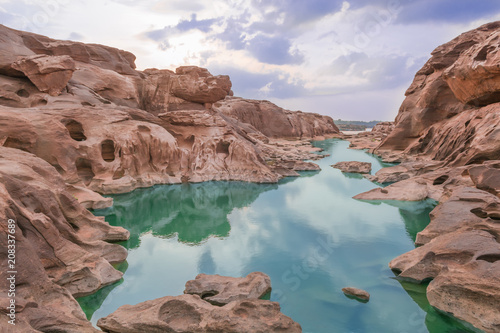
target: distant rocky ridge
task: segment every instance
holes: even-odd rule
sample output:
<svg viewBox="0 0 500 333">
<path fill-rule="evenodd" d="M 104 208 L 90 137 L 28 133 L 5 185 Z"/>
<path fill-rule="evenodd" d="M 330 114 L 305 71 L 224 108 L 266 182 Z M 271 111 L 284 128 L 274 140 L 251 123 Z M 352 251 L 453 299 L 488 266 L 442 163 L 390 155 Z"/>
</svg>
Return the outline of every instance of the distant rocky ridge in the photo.
<svg viewBox="0 0 500 333">
<path fill-rule="evenodd" d="M 465 321 L 486 332 L 500 332 L 500 228 L 500 125 L 500 22 L 493 22 L 463 34 L 433 51 L 431 58 L 416 75 L 397 116 L 393 130 L 384 135 L 377 131 L 350 138 L 354 148 L 367 148 L 389 161 L 403 162 L 396 166 L 380 170 L 375 176 L 366 176 L 373 181 L 394 184 L 357 195 L 355 199 L 370 200 L 421 200 L 431 197 L 441 203 L 430 213 L 431 223 L 416 238 L 417 248 L 393 260 L 389 265 L 399 277 L 420 283 L 431 280 L 427 290 L 427 296 L 431 305 L 442 311 Z"/>
<path fill-rule="evenodd" d="M 176 71 L 152 69 L 138 71 L 135 67 L 135 56 L 131 53 L 106 46 L 59 40 L 0 26 L 0 213 L 2 221 L 13 220 L 17 222 L 19 287 L 16 296 L 16 328 L 23 332 L 97 332 L 86 319 L 74 297 L 91 294 L 104 286 L 120 279 L 122 275 L 110 265 L 125 260 L 126 252 L 122 246 L 108 243 L 127 239 L 129 234 L 125 229 L 111 227 L 101 219 L 93 216 L 84 208 L 105 208 L 113 202 L 100 194 L 128 192 L 136 188 L 162 184 L 216 180 L 235 180 L 266 183 L 274 183 L 285 176 L 298 176 L 297 170 L 318 170 L 318 165 L 303 160 L 319 158 L 308 140 L 337 136 L 339 132 L 331 118 L 315 114 L 287 111 L 267 101 L 258 101 L 232 97 L 230 77 L 224 75 L 214 76 L 207 69 L 191 66 L 179 67 Z M 0 260 L 4 266 L 7 262 L 7 226 L 2 222 L 0 232 Z M 0 294 L 0 326 L 9 328 L 6 305 L 10 301 L 6 294 Z M 4 284 L 6 268 L 2 266 L 1 277 Z M 273 311 L 279 312 L 279 307 L 273 306 Z"/>
</svg>

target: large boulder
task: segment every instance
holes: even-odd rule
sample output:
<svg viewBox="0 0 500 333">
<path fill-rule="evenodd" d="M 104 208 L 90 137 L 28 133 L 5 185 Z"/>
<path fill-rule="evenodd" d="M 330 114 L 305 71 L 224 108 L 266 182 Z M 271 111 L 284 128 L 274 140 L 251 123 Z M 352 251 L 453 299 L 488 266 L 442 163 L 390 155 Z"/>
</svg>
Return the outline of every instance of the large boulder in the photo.
<svg viewBox="0 0 500 333">
<path fill-rule="evenodd" d="M 228 75 L 224 75 L 214 76 L 206 69 L 194 66 L 183 66 L 176 69 L 176 75 L 171 77 L 171 93 L 175 96 L 191 102 L 202 103 L 214 103 L 225 98 L 230 93 L 232 85 Z"/>
<path fill-rule="evenodd" d="M 197 295 L 212 304 L 221 306 L 237 300 L 252 299 L 259 299 L 271 292 L 271 280 L 266 274 L 259 272 L 253 272 L 242 278 L 224 277 L 226 276 L 200 274 L 193 280 L 187 281 L 184 293 Z"/>
<path fill-rule="evenodd" d="M 371 163 L 366 162 L 352 161 L 342 161 L 344 162 L 339 162 L 331 166 L 334 168 L 343 171 L 341 172 L 352 173 L 369 174 L 371 171 L 372 167 Z"/>
<path fill-rule="evenodd" d="M 253 333 L 270 332 L 297 333 L 302 332 L 300 325 L 281 313 L 279 304 L 271 301 L 253 299 L 234 301 L 222 307 L 215 306 L 203 300 L 198 295 L 183 295 L 174 297 L 169 296 L 133 305 L 124 305 L 107 317 L 99 319 L 96 325 L 106 332 L 123 333 L 129 333 L 142 332 L 146 333 L 165 332 L 207 333 L 211 332 L 228 333 Z"/>
<path fill-rule="evenodd" d="M 13 63 L 12 67 L 17 70 L 24 73 L 37 88 L 42 92 L 46 92 L 53 96 L 58 96 L 65 89 L 68 82 L 71 78 L 75 69 L 75 63 L 71 57 L 67 56 L 57 56 L 36 55 L 26 57 Z"/>
</svg>

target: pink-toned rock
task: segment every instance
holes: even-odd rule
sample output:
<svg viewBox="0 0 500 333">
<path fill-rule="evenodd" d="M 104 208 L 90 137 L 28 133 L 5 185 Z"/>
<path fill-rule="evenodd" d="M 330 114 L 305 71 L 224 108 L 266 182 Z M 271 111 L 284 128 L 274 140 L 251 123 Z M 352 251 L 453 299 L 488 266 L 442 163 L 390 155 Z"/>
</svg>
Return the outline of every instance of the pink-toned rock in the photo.
<svg viewBox="0 0 500 333">
<path fill-rule="evenodd" d="M 212 76 L 208 70 L 206 69 L 194 66 L 184 66 L 176 69 L 176 75 L 171 77 L 171 91 L 173 95 L 188 101 L 199 103 L 214 103 L 225 98 L 229 94 L 232 85 L 228 75 Z"/>
<path fill-rule="evenodd" d="M 371 163 L 366 162 L 350 161 L 346 161 L 342 162 L 339 162 L 331 166 L 334 168 L 341 170 L 342 172 L 351 173 L 356 173 L 367 174 L 371 172 Z"/>
<path fill-rule="evenodd" d="M 430 225 L 417 235 L 416 243 L 421 246 L 391 261 L 390 267 L 402 278 L 418 281 L 433 280 L 429 285 L 427 294 L 430 304 L 472 324 L 476 327 L 488 332 L 496 332 L 500 326 L 500 319 L 497 314 L 500 307 L 500 293 L 498 287 L 500 283 L 500 226 L 496 223 L 500 205 L 500 200 L 495 196 L 483 191 L 472 188 L 458 188 L 449 200 L 441 204 L 432 211 Z"/>
<path fill-rule="evenodd" d="M 13 63 L 12 67 L 17 70 L 24 73 L 37 88 L 42 92 L 46 92 L 53 96 L 58 96 L 65 89 L 68 82 L 71 78 L 75 69 L 75 63 L 71 57 L 67 56 L 32 55 L 24 58 Z"/>
<path fill-rule="evenodd" d="M 382 122 L 378 123 L 373 127 L 371 132 L 374 133 L 380 133 L 386 135 L 390 134 L 393 130 L 394 130 L 395 126 L 394 122 Z"/>
<path fill-rule="evenodd" d="M 46 162 L 35 156 L 17 149 L 0 147 L 0 218 L 4 221 L 15 220 L 16 254 L 16 302 L 20 305 L 16 317 L 24 331 L 96 332 L 73 297 L 91 294 L 101 288 L 122 278 L 122 274 L 110 265 L 125 260 L 127 253 L 123 247 L 105 242 L 126 240 L 130 234 L 124 228 L 112 227 L 95 217 L 81 206 L 66 190 L 66 185 L 55 169 Z M 7 223 L 1 223 L 0 228 L 0 261 L 7 264 Z M 3 265 L 2 275 L 8 270 Z M 1 327 L 8 327 L 6 323 Z"/>
<path fill-rule="evenodd" d="M 97 325 L 106 332 L 124 333 L 141 332 L 147 333 L 160 332 L 177 332 L 204 333 L 208 332 L 231 333 L 243 332 L 248 333 L 272 332 L 295 333 L 302 332 L 301 326 L 281 313 L 279 304 L 271 301 L 251 299 L 247 300 L 234 301 L 222 307 L 215 306 L 203 300 L 198 295 L 183 295 L 174 297 L 169 296 L 133 305 L 126 305 L 121 307 L 115 312 L 104 318 L 99 319 Z"/>
<path fill-rule="evenodd" d="M 265 135 L 271 138 L 313 138 L 321 136 L 326 137 L 331 137 L 339 134 L 339 130 L 330 117 L 312 113 L 306 113 L 298 111 L 295 112 L 283 109 L 268 101 L 249 100 L 235 97 L 228 97 L 222 101 L 218 102 L 213 105 L 213 109 L 220 112 L 225 115 L 251 125 Z"/>
<path fill-rule="evenodd" d="M 242 278 L 224 277 L 226 276 L 200 274 L 194 279 L 187 282 L 183 293 L 197 295 L 206 301 L 214 305 L 222 306 L 234 301 L 238 301 L 246 299 L 260 299 L 271 291 L 271 280 L 266 274 L 259 272 L 253 272 Z"/>
<path fill-rule="evenodd" d="M 463 103 L 480 106 L 492 104 L 500 101 L 500 69 L 498 65 L 500 62 L 499 43 L 500 37 L 500 31 L 497 30 L 490 33 L 485 40 L 478 43 L 462 53 L 455 63 L 444 72 L 444 78 L 456 97 Z"/>
<path fill-rule="evenodd" d="M 468 98 L 458 95 L 463 101 L 459 100 L 449 85 L 450 80 L 457 80 L 455 90 L 458 91 L 458 86 L 466 83 L 453 78 L 451 73 L 446 71 L 457 63 L 458 69 L 468 68 L 468 75 L 475 75 L 474 79 L 467 80 L 471 85 L 475 81 L 480 80 L 481 74 L 489 82 L 489 76 L 477 66 L 468 60 L 470 53 L 481 45 L 486 45 L 488 38 L 500 29 L 500 22 L 493 22 L 463 34 L 451 41 L 435 49 L 432 53 L 432 57 L 416 75 L 412 84 L 406 92 L 406 97 L 395 120 L 395 128 L 379 147 L 378 151 L 389 150 L 404 150 L 421 139 L 425 142 L 439 136 L 436 132 L 426 137 L 425 132 L 433 125 L 447 120 L 460 113 L 474 108 L 462 102 Z M 452 144 L 453 138 L 447 137 L 448 144 Z M 464 136 L 455 130 L 457 137 Z M 471 90 L 472 94 L 477 94 L 475 89 Z M 490 85 L 486 81 L 484 85 Z M 490 98 L 490 102 L 496 100 Z M 487 54 L 489 49 L 485 48 Z"/>
<path fill-rule="evenodd" d="M 479 189 L 484 190 L 498 196 L 500 193 L 500 161 L 491 161 L 480 166 L 469 169 L 469 173 L 471 178 L 475 185 Z"/>
</svg>

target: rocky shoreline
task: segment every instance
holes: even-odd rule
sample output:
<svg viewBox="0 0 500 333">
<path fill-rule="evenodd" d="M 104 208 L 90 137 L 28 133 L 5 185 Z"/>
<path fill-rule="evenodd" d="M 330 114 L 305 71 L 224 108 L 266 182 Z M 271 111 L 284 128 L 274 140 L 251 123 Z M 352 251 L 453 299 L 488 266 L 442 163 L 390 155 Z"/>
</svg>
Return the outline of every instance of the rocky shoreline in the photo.
<svg viewBox="0 0 500 333">
<path fill-rule="evenodd" d="M 498 121 L 500 113 L 500 82 L 498 42 L 500 35 L 500 22 L 494 22 L 465 33 L 450 42 L 439 47 L 432 53 L 432 57 L 417 74 L 413 83 L 407 92 L 392 131 L 385 133 L 375 131 L 350 138 L 353 148 L 369 150 L 389 162 L 403 162 L 396 166 L 380 170 L 375 176 L 366 176 L 370 180 L 391 185 L 357 195 L 354 199 L 367 200 L 392 200 L 415 201 L 431 198 L 440 203 L 431 213 L 431 223 L 416 237 L 417 248 L 391 261 L 389 265 L 399 278 L 419 283 L 430 282 L 427 288 L 427 296 L 431 305 L 486 332 L 500 332 L 500 223 L 500 199 L 500 154 Z"/>
<path fill-rule="evenodd" d="M 230 77 L 213 75 L 203 68 L 188 66 L 175 71 L 152 69 L 136 71 L 132 53 L 104 46 L 57 40 L 0 26 L 1 39 L 0 66 L 0 219 L 15 221 L 17 254 L 16 299 L 16 328 L 24 332 L 100 332 L 87 321 L 75 298 L 90 294 L 120 279 L 122 275 L 111 265 L 126 260 L 127 251 L 115 242 L 127 239 L 130 235 L 126 229 L 110 226 L 86 209 L 108 207 L 113 203 L 101 194 L 122 193 L 157 184 L 227 180 L 273 183 L 286 176 L 297 176 L 299 170 L 318 170 L 318 165 L 304 161 L 318 158 L 309 140 L 342 137 L 351 141 L 352 149 L 367 149 L 390 162 L 404 162 L 368 178 L 373 181 L 394 184 L 358 195 L 361 200 L 421 200 L 431 197 L 441 203 L 431 214 L 431 224 L 416 237 L 418 248 L 393 260 L 389 265 L 400 278 L 420 283 L 429 281 L 428 296 L 431 305 L 487 332 L 498 332 L 500 328 L 500 224 L 500 200 L 500 148 L 499 144 L 500 80 L 498 45 L 500 22 L 494 22 L 462 35 L 435 50 L 433 56 L 417 74 L 394 124 L 384 123 L 356 136 L 342 136 L 331 118 L 317 114 L 287 111 L 267 101 L 248 100 L 232 96 Z M 250 317 L 256 331 L 301 332 L 300 326 L 281 314 L 278 304 L 258 299 L 261 292 L 230 301 L 224 309 L 202 299 L 223 294 L 211 287 L 200 294 L 163 298 L 124 308 L 118 314 L 123 318 L 145 307 L 151 310 L 151 320 L 162 321 L 154 330 L 178 329 L 185 310 L 197 317 L 190 331 L 242 331 L 230 328 L 232 320 L 246 328 Z M 3 266 L 7 261 L 7 225 L 1 224 L 0 259 Z M 9 296 L 5 293 L 0 296 L 2 306 L 1 325 L 7 328 Z M 114 333 L 122 323 L 111 315 L 98 325 Z M 227 326 L 217 326 L 219 318 L 227 318 Z M 124 327 L 123 332 L 134 331 L 138 327 Z"/>
<path fill-rule="evenodd" d="M 180 67 L 176 71 L 152 69 L 141 71 L 135 69 L 135 56 L 131 53 L 106 46 L 51 39 L 47 37 L 11 29 L 0 25 L 0 179 L 0 219 L 14 222 L 11 229 L 2 222 L 1 233 L 2 290 L 6 291 L 7 235 L 12 229 L 16 236 L 17 265 L 15 307 L 14 314 L 7 307 L 13 299 L 5 292 L 0 295 L 2 327 L 9 327 L 9 314 L 15 317 L 17 330 L 25 332 L 98 332 L 86 318 L 75 297 L 85 296 L 121 279 L 122 273 L 111 266 L 126 259 L 127 251 L 122 246 L 112 243 L 128 239 L 130 233 L 123 228 L 110 226 L 102 219 L 94 216 L 86 209 L 97 209 L 112 206 L 112 200 L 101 195 L 129 192 L 137 188 L 156 185 L 217 180 L 233 180 L 262 183 L 275 183 L 283 177 L 298 176 L 297 170 L 319 170 L 316 164 L 303 161 L 319 158 L 309 140 L 340 136 L 332 118 L 317 114 L 287 111 L 267 101 L 249 100 L 232 96 L 230 77 L 222 75 L 214 76 L 206 69 L 192 66 Z M 271 306 L 278 316 L 280 308 L 261 300 L 263 309 Z"/>
</svg>

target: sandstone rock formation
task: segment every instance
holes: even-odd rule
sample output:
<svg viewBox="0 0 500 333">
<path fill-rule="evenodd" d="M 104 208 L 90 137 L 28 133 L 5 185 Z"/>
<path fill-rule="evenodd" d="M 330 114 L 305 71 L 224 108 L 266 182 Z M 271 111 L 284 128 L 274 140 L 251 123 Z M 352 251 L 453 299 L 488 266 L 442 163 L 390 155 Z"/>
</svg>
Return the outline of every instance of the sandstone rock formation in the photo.
<svg viewBox="0 0 500 333">
<path fill-rule="evenodd" d="M 68 183 L 73 185 L 81 194 L 88 190 L 104 193 L 118 193 L 131 191 L 135 188 L 162 184 L 216 180 L 240 180 L 256 182 L 276 182 L 284 176 L 297 176 L 296 171 L 319 169 L 313 164 L 302 161 L 312 157 L 306 150 L 296 148 L 291 144 L 282 147 L 274 141 L 280 138 L 310 138 L 336 135 L 338 131 L 330 117 L 284 110 L 269 102 L 232 99 L 229 76 L 212 76 L 206 69 L 190 66 L 180 67 L 175 71 L 150 69 L 143 72 L 135 71 L 134 56 L 126 52 L 102 46 L 53 40 L 42 36 L 17 31 L 0 26 L 6 37 L 1 42 L 21 59 L 15 61 L 10 53 L 0 59 L 0 101 L 0 139 L 2 145 L 28 151 L 44 159 L 56 168 Z M 103 206 L 105 202 L 95 203 L 87 191 L 85 205 L 91 207 Z M 251 113 L 247 113 L 246 104 L 254 106 Z M 64 75 L 55 80 L 49 75 Z"/>
<path fill-rule="evenodd" d="M 283 176 L 298 176 L 297 170 L 318 170 L 318 165 L 303 160 L 320 158 L 313 150 L 308 139 L 337 135 L 338 131 L 330 117 L 283 110 L 270 102 L 238 100 L 256 106 L 248 118 L 238 117 L 246 112 L 243 106 L 233 103 L 230 78 L 226 76 L 214 76 L 205 69 L 191 66 L 181 67 L 175 71 L 150 69 L 141 72 L 135 69 L 135 56 L 128 52 L 105 46 L 58 40 L 26 32 L 18 31 L 0 25 L 0 186 L 0 212 L 3 220 L 12 219 L 18 222 L 19 282 L 16 308 L 19 328 L 26 332 L 96 332 L 86 319 L 74 297 L 86 295 L 120 279 L 122 274 L 110 265 L 125 260 L 126 252 L 120 245 L 107 243 L 128 239 L 126 229 L 111 227 L 85 209 L 109 207 L 113 201 L 98 194 L 128 192 L 136 188 L 162 184 L 216 180 L 236 180 L 275 184 Z M 269 327 L 292 332 L 300 331 L 300 327 L 279 313 L 279 305 L 259 300 L 246 300 L 205 315 L 209 318 L 234 317 L 241 328 L 258 317 L 263 317 L 262 324 L 249 325 L 257 331 L 268 331 Z M 6 227 L 2 224 L 0 259 L 6 264 Z M 213 332 L 232 325 L 226 322 L 215 323 L 213 318 Z M 0 305 L 10 301 L 0 294 Z M 0 320 L 3 328 L 7 318 L 2 313 Z M 298 138 L 302 140 L 283 142 L 283 138 Z M 253 123 L 250 119 L 265 119 L 264 123 Z M 191 300 L 197 296 L 182 296 Z"/>
<path fill-rule="evenodd" d="M 234 301 L 249 299 L 259 299 L 271 292 L 271 280 L 266 274 L 259 272 L 254 272 L 249 274 L 244 278 L 238 278 L 226 277 L 218 275 L 213 275 L 199 274 L 195 280 L 191 280 L 186 283 L 185 294 L 190 294 L 197 295 L 206 301 L 214 305 L 222 306 Z"/>
<path fill-rule="evenodd" d="M 67 56 L 57 56 L 36 55 L 26 57 L 12 64 L 12 68 L 24 73 L 35 86 L 42 92 L 46 92 L 53 96 L 58 96 L 66 86 L 72 75 L 75 69 L 75 63 L 71 57 Z"/>
<path fill-rule="evenodd" d="M 403 161 L 402 164 L 381 170 L 368 179 L 382 183 L 395 183 L 384 188 L 379 188 L 357 195 L 355 199 L 372 200 L 420 200 L 431 198 L 441 203 L 430 213 L 431 223 L 417 235 L 415 244 L 419 247 L 393 260 L 389 265 L 400 279 L 407 279 L 417 282 L 430 282 L 427 289 L 427 297 L 432 306 L 465 321 L 486 332 L 498 332 L 500 328 L 500 294 L 500 228 L 498 222 L 500 215 L 500 148 L 499 144 L 500 80 L 498 45 L 500 22 L 494 22 L 463 34 L 452 41 L 439 47 L 432 53 L 432 57 L 417 74 L 397 117 L 394 130 L 375 148 L 361 139 L 353 139 L 357 148 L 367 148 L 380 155 L 386 160 Z"/>
<path fill-rule="evenodd" d="M 294 322 L 288 317 L 281 314 L 279 304 L 269 301 L 253 299 L 234 301 L 222 307 L 215 306 L 203 300 L 198 295 L 183 295 L 174 297 L 169 296 L 137 304 L 133 306 L 129 305 L 122 306 L 118 310 L 106 317 L 99 320 L 97 324 L 104 332 L 125 333 L 142 332 L 146 333 L 161 332 L 175 332 L 206 333 L 210 332 L 245 333 L 275 332 L 294 333 L 302 332 L 300 325 Z"/>
<path fill-rule="evenodd" d="M 389 265 L 400 277 L 413 279 L 419 282 L 433 279 L 428 286 L 428 297 L 430 304 L 461 319 L 466 321 L 487 332 L 497 332 L 500 328 L 500 320 L 498 313 L 500 306 L 500 294 L 498 286 L 500 285 L 500 228 L 496 215 L 487 213 L 493 210 L 497 215 L 500 201 L 497 197 L 480 190 L 465 187 L 456 191 L 450 199 L 436 208 L 431 214 L 432 220 L 430 226 L 417 235 L 417 244 L 424 245 L 393 260 Z"/>
<path fill-rule="evenodd" d="M 235 97 L 228 97 L 223 100 L 218 102 L 213 105 L 214 110 L 218 111 L 222 114 L 240 121 L 251 125 L 266 136 L 272 138 L 316 138 L 327 137 L 340 132 L 330 117 L 312 113 L 294 112 L 283 109 L 268 101 L 247 100 Z"/>
<path fill-rule="evenodd" d="M 463 34 L 433 51 L 432 57 L 416 75 L 412 84 L 406 93 L 406 98 L 401 107 L 395 122 L 395 128 L 376 150 L 380 153 L 386 150 L 397 150 L 405 153 L 426 155 L 433 159 L 442 160 L 458 165 L 476 163 L 490 159 L 500 159 L 499 148 L 491 135 L 497 135 L 493 130 L 496 122 L 493 116 L 498 106 L 493 103 L 500 102 L 500 88 L 497 84 L 500 72 L 492 69 L 498 64 L 497 39 L 500 22 L 493 22 Z"/>
<path fill-rule="evenodd" d="M 342 291 L 346 296 L 354 298 L 364 302 L 368 302 L 370 298 L 370 294 L 367 291 L 360 289 L 352 287 L 344 287 L 346 288 L 342 288 Z"/>
<path fill-rule="evenodd" d="M 65 183 L 54 167 L 36 156 L 17 149 L 0 147 L 0 213 L 2 221 L 13 219 L 16 223 L 16 304 L 20 305 L 16 318 L 30 331 L 94 332 L 95 330 L 86 319 L 84 314 L 74 297 L 91 294 L 102 287 L 120 279 L 122 274 L 110 265 L 125 260 L 127 253 L 123 247 L 108 243 L 127 239 L 129 234 L 124 228 L 112 227 L 83 208 L 73 196 L 67 191 Z M 0 257 L 2 264 L 2 291 L 9 290 L 5 288 L 7 270 L 7 222 L 0 225 Z M 10 327 L 6 322 L 8 317 L 1 315 L 2 327 Z M 5 293 L 2 297 L 2 302 L 9 300 Z"/>
<path fill-rule="evenodd" d="M 356 173 L 367 174 L 371 172 L 372 164 L 367 162 L 349 161 L 345 161 L 347 162 L 339 162 L 331 166 L 334 168 L 341 170 L 342 172 L 351 173 Z"/>
</svg>

